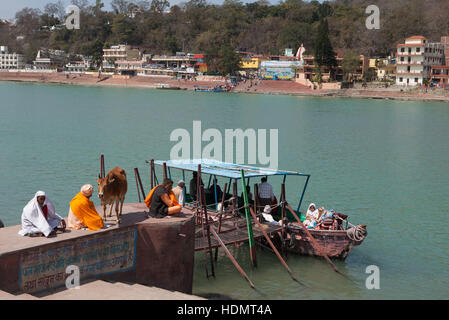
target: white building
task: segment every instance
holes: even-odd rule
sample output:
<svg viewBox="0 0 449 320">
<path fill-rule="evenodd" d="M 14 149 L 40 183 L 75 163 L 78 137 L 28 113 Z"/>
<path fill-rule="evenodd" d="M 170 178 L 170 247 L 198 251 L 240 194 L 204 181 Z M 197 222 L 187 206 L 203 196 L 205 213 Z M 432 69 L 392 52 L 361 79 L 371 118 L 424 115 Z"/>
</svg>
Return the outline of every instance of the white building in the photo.
<svg viewBox="0 0 449 320">
<path fill-rule="evenodd" d="M 429 43 L 425 37 L 421 36 L 413 36 L 405 39 L 405 44 L 397 44 L 397 55 L 396 64 L 397 68 L 396 73 L 396 84 L 401 85 L 408 85 L 413 86 L 418 85 L 422 85 L 424 80 L 430 78 L 431 68 L 432 65 L 444 65 L 444 46 L 440 43 Z"/>
<path fill-rule="evenodd" d="M 8 51 L 8 47 L 6 46 L 0 46 L 0 70 L 19 69 L 23 69 L 24 67 L 23 55 L 14 53 L 9 53 Z"/>
<path fill-rule="evenodd" d="M 110 48 L 103 48 L 103 69 L 106 71 L 116 71 L 116 61 L 137 61 L 141 59 L 139 49 L 134 49 L 128 45 L 119 45 L 115 46 L 111 46 Z"/>
<path fill-rule="evenodd" d="M 83 61 L 72 61 L 66 64 L 65 67 L 67 72 L 72 73 L 85 73 L 90 67 L 90 60 L 86 58 L 84 58 Z"/>
</svg>

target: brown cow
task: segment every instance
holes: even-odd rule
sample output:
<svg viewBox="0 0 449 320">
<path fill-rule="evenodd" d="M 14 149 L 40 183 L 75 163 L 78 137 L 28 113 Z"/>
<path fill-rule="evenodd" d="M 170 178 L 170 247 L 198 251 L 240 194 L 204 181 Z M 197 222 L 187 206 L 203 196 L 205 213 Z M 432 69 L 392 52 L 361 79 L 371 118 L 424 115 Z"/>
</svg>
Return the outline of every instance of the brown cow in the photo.
<svg viewBox="0 0 449 320">
<path fill-rule="evenodd" d="M 124 170 L 118 167 L 116 167 L 109 171 L 106 177 L 96 180 L 98 184 L 98 195 L 101 200 L 101 204 L 103 207 L 104 214 L 103 215 L 103 219 L 106 220 L 106 205 L 110 204 L 109 217 L 111 217 L 113 205 L 115 200 L 116 205 L 117 223 L 121 223 L 119 217 L 121 214 L 124 201 L 127 190 L 127 185 L 126 174 Z M 120 203 L 120 211 L 119 208 L 119 201 Z"/>
</svg>

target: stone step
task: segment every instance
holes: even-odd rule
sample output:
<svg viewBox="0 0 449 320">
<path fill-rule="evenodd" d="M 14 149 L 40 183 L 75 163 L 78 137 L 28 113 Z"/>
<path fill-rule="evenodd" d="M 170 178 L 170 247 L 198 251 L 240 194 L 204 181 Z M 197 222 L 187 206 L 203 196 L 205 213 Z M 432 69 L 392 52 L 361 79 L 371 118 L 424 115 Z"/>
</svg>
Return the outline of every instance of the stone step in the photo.
<svg viewBox="0 0 449 320">
<path fill-rule="evenodd" d="M 74 289 L 66 290 L 44 297 L 45 300 L 177 300 L 184 299 L 182 300 L 204 299 L 202 298 L 178 292 L 173 292 L 168 290 L 136 284 L 129 284 L 117 282 L 113 283 L 100 280 L 97 280 L 92 282 L 81 285 L 79 289 Z"/>
</svg>

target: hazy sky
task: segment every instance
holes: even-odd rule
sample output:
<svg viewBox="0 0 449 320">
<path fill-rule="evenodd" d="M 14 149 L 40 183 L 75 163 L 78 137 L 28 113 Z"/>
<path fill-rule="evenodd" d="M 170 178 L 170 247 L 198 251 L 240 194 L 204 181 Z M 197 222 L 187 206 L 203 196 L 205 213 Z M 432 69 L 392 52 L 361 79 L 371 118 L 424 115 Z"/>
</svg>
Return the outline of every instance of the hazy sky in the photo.
<svg viewBox="0 0 449 320">
<path fill-rule="evenodd" d="M 42 10 L 47 3 L 57 2 L 57 0 L 0 0 L 0 18 L 5 19 L 13 19 L 16 12 L 26 7 L 34 8 L 38 8 Z M 112 0 L 103 0 L 106 10 L 111 10 L 110 4 Z M 181 2 L 185 2 L 185 0 L 169 0 L 171 5 L 177 4 Z M 212 3 L 222 3 L 224 0 L 207 0 L 207 2 Z M 70 4 L 70 0 L 62 0 L 66 5 Z M 258 0 L 243 0 L 243 2 L 254 2 Z M 272 3 L 278 3 L 278 0 L 268 0 Z M 93 4 L 95 0 L 88 1 Z"/>
</svg>

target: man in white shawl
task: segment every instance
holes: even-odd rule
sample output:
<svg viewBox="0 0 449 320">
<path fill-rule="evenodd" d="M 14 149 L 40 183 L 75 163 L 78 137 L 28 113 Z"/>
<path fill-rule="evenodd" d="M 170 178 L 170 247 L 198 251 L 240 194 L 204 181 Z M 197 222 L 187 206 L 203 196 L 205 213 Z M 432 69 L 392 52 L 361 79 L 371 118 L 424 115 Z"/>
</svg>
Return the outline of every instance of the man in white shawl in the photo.
<svg viewBox="0 0 449 320">
<path fill-rule="evenodd" d="M 62 217 L 56 214 L 53 204 L 43 191 L 38 191 L 32 200 L 30 200 L 23 210 L 21 219 L 22 221 L 22 230 L 19 231 L 19 235 L 26 236 L 26 235 L 35 236 L 41 233 L 47 237 L 57 228 L 61 221 L 63 221 Z M 62 223 L 63 229 L 65 223 Z"/>
</svg>

